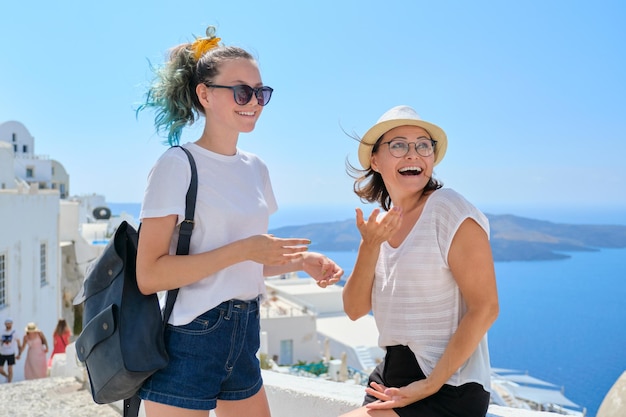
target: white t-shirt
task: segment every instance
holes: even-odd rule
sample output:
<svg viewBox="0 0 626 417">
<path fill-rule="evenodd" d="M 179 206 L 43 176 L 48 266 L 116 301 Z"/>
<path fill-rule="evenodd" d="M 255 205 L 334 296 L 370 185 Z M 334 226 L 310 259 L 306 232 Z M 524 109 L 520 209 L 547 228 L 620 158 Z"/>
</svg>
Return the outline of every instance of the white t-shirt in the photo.
<svg viewBox="0 0 626 417">
<path fill-rule="evenodd" d="M 474 219 L 489 235 L 489 225 L 486 217 L 458 193 L 450 189 L 440 189 L 433 192 L 426 202 L 422 214 L 406 238 L 398 248 L 393 248 L 386 242 L 382 244 L 376 267 L 372 300 L 373 312 L 379 332 L 379 345 L 383 347 L 395 345 L 407 345 L 412 350 L 424 374 L 428 376 L 442 355 L 466 310 L 465 302 L 449 268 L 448 255 L 452 240 L 462 222 L 468 218 Z M 468 382 L 476 382 L 482 384 L 486 391 L 490 391 L 490 365 L 486 334 L 468 361 L 446 382 L 450 385 L 458 386 Z"/>
<path fill-rule="evenodd" d="M 193 229 L 190 245 L 190 255 L 215 249 L 237 240 L 259 234 L 267 233 L 270 215 L 278 209 L 266 165 L 255 155 L 239 150 L 235 156 L 220 155 L 205 149 L 193 143 L 188 143 L 183 146 L 192 153 L 196 163 L 198 175 L 198 189 Z M 227 300 L 234 299 L 250 300 L 265 295 L 263 265 L 249 260 L 226 268 L 195 283 L 180 289 L 169 322 L 174 325 L 187 324 L 201 314 Z M 173 214 L 178 215 L 178 225 L 184 220 L 186 194 L 191 178 L 191 170 L 188 158 L 181 149 L 173 148 L 167 150 L 159 159 L 150 172 L 139 219 L 167 216 Z M 171 239 L 170 254 L 175 254 L 178 240 L 178 228 Z"/>
<path fill-rule="evenodd" d="M 2 331 L 1 336 L 0 343 L 0 355 L 16 355 L 18 351 L 17 348 L 17 340 L 19 336 L 16 333 L 14 328 L 7 332 L 6 328 Z"/>
</svg>

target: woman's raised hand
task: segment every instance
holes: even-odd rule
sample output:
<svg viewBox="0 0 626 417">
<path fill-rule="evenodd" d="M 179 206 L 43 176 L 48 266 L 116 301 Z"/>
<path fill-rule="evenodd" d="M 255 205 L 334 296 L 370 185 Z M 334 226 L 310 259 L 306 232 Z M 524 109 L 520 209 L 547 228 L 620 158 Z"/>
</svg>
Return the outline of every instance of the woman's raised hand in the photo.
<svg viewBox="0 0 626 417">
<path fill-rule="evenodd" d="M 381 220 L 377 219 L 381 209 L 374 209 L 367 220 L 365 220 L 361 209 L 356 208 L 356 225 L 360 233 L 364 243 L 378 246 L 392 237 L 401 225 L 402 211 L 399 207 L 392 207 Z"/>
</svg>

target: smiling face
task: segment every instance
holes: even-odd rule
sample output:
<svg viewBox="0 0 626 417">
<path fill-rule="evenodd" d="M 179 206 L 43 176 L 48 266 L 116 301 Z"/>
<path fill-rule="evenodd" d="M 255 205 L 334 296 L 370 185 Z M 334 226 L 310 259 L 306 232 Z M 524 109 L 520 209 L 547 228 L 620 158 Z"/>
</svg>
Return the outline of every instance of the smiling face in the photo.
<svg viewBox="0 0 626 417">
<path fill-rule="evenodd" d="M 376 150 L 371 157 L 371 166 L 373 170 L 379 172 L 392 199 L 394 194 L 403 193 L 413 193 L 423 190 L 432 175 L 434 163 L 434 152 L 427 156 L 423 156 L 418 153 L 415 146 L 422 147 L 426 146 L 426 140 L 429 144 L 430 135 L 425 129 L 415 126 L 400 126 L 386 132 L 380 140 Z M 392 141 L 402 141 L 409 144 L 409 150 L 404 156 L 398 157 L 393 156 L 389 146 L 395 146 L 387 144 Z"/>
<path fill-rule="evenodd" d="M 209 125 L 232 133 L 249 132 L 253 130 L 263 108 L 259 105 L 255 94 L 247 104 L 241 106 L 235 102 L 233 90 L 226 88 L 210 88 L 203 84 L 198 84 L 197 93 L 200 101 L 204 108 Z M 227 86 L 232 86 L 244 84 L 254 88 L 259 88 L 263 85 L 258 67 L 255 61 L 244 58 L 239 58 L 221 62 L 219 72 L 212 81 L 211 84 Z"/>
</svg>

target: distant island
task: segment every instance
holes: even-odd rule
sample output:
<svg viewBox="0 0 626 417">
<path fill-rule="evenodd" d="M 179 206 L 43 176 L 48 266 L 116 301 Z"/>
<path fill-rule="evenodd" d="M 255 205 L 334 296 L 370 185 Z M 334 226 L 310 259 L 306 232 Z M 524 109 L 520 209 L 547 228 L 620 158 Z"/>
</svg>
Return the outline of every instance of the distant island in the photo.
<svg viewBox="0 0 626 417">
<path fill-rule="evenodd" d="M 626 225 L 575 225 L 550 222 L 509 215 L 494 215 L 486 214 L 490 222 L 491 230 L 491 245 L 495 262 L 555 260 L 570 258 L 567 252 L 586 251 L 596 251 L 603 248 L 626 248 Z M 306 237 L 312 239 L 311 250 L 320 251 L 357 251 L 360 241 L 360 235 L 355 225 L 355 219 L 295 226 L 286 226 L 270 230 L 271 233 L 281 237 Z"/>
</svg>

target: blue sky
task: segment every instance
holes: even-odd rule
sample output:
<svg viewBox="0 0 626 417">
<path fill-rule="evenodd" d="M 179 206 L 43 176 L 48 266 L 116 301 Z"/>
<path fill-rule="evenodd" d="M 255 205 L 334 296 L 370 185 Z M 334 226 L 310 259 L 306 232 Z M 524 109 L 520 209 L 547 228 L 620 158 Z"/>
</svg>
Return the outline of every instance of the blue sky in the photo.
<svg viewBox="0 0 626 417">
<path fill-rule="evenodd" d="M 37 4 L 12 1 L 0 5 L 0 122 L 16 120 L 24 124 L 35 138 L 35 153 L 60 161 L 71 175 L 71 194 L 100 193 L 110 202 L 140 202 L 149 169 L 165 148 L 153 127 L 153 114 L 144 111 L 137 119 L 134 111 L 151 77 L 149 62 L 161 64 L 168 48 L 203 34 L 207 25 L 216 25 L 223 43 L 245 47 L 258 58 L 264 83 L 276 89 L 254 132 L 240 136 L 240 147 L 258 154 L 268 164 L 279 203 L 282 207 L 339 205 L 352 207 L 359 204 L 344 168 L 346 159 L 357 165 L 356 143 L 343 132 L 362 134 L 390 107 L 401 104 L 412 105 L 424 119 L 440 125 L 449 136 L 448 153 L 434 175 L 482 208 L 524 212 L 525 207 L 626 209 L 626 25 L 626 4 L 622 1 L 396 1 L 340 1 L 288 2 L 284 1 L 222 2 L 189 0 L 183 3 L 159 1 L 130 1 L 86 2 L 61 0 Z M 186 129 L 182 141 L 198 139 L 202 124 Z"/>
</svg>

